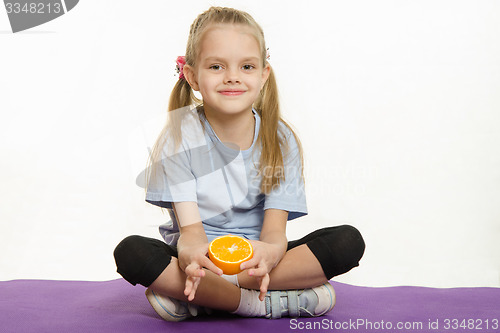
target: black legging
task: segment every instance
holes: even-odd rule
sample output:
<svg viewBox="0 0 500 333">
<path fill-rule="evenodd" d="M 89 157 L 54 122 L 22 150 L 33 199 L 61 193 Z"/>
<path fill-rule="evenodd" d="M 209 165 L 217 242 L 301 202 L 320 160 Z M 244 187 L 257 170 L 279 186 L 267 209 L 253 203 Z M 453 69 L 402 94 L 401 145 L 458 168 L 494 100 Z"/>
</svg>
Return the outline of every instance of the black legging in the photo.
<svg viewBox="0 0 500 333">
<path fill-rule="evenodd" d="M 348 225 L 330 227 L 317 230 L 298 240 L 288 242 L 287 251 L 305 243 L 318 260 L 327 279 L 344 273 L 359 265 L 359 261 L 364 253 L 365 244 L 361 235 L 357 229 Z M 135 235 L 127 237 L 119 243 L 114 251 L 114 255 L 117 267 L 117 272 L 122 275 L 124 279 L 134 285 L 138 283 L 147 287 L 160 275 L 170 262 L 172 257 L 178 257 L 177 249 L 159 240 Z"/>
</svg>

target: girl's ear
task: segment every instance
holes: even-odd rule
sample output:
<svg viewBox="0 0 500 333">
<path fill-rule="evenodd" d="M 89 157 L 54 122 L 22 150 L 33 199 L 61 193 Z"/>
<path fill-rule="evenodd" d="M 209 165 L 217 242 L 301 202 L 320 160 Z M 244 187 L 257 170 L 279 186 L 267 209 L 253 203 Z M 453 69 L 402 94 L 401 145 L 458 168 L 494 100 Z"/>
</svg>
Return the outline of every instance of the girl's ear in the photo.
<svg viewBox="0 0 500 333">
<path fill-rule="evenodd" d="M 269 77 L 271 69 L 271 68 L 269 64 L 270 63 L 266 63 L 265 67 L 263 69 L 262 76 L 261 89 L 263 88 L 266 82 Z"/>
<path fill-rule="evenodd" d="M 196 79 L 196 76 L 194 68 L 189 65 L 185 64 L 183 68 L 183 73 L 185 78 L 188 82 L 191 87 L 194 91 L 199 91 L 199 87 L 198 83 Z"/>
</svg>

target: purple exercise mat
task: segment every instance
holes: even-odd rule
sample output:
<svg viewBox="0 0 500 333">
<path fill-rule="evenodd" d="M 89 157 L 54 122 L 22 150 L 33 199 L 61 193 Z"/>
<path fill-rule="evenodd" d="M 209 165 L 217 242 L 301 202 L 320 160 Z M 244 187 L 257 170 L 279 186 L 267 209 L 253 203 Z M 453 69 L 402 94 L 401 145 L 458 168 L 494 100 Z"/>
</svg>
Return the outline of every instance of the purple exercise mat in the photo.
<svg viewBox="0 0 500 333">
<path fill-rule="evenodd" d="M 292 332 L 296 331 L 323 332 L 500 332 L 500 288 L 465 288 L 443 289 L 412 287 L 368 288 L 332 282 L 337 294 L 337 303 L 333 311 L 324 317 L 273 320 L 254 318 L 243 318 L 222 314 L 200 317 L 177 323 L 166 322 L 159 318 L 146 300 L 143 287 L 134 287 L 121 279 L 104 282 L 51 281 L 43 280 L 19 280 L 0 282 L 0 332 L 96 332 L 100 333 L 115 332 L 211 332 L 224 333 L 247 332 Z"/>
</svg>

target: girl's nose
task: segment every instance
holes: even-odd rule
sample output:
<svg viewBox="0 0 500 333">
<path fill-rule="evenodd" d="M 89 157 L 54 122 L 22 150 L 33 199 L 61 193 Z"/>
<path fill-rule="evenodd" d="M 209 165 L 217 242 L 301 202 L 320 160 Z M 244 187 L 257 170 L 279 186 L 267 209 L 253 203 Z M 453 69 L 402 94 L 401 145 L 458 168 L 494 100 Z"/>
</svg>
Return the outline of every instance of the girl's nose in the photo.
<svg viewBox="0 0 500 333">
<path fill-rule="evenodd" d="M 224 83 L 231 83 L 235 84 L 236 83 L 240 83 L 240 78 L 239 74 L 240 74 L 238 69 L 233 68 L 229 68 L 225 70 Z"/>
</svg>

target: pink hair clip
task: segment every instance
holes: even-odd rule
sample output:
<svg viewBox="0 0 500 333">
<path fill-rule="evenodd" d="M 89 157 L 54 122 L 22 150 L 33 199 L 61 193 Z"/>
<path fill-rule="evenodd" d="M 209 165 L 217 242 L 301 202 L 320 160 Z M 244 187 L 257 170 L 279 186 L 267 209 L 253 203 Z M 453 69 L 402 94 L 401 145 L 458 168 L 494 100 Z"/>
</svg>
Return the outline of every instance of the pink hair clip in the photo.
<svg viewBox="0 0 500 333">
<path fill-rule="evenodd" d="M 266 60 L 269 60 L 270 58 L 269 48 L 267 48 L 266 51 Z"/>
<path fill-rule="evenodd" d="M 179 79 L 185 79 L 185 77 L 183 73 L 183 68 L 186 63 L 185 56 L 178 56 L 176 60 L 176 70 L 179 76 Z"/>
</svg>

